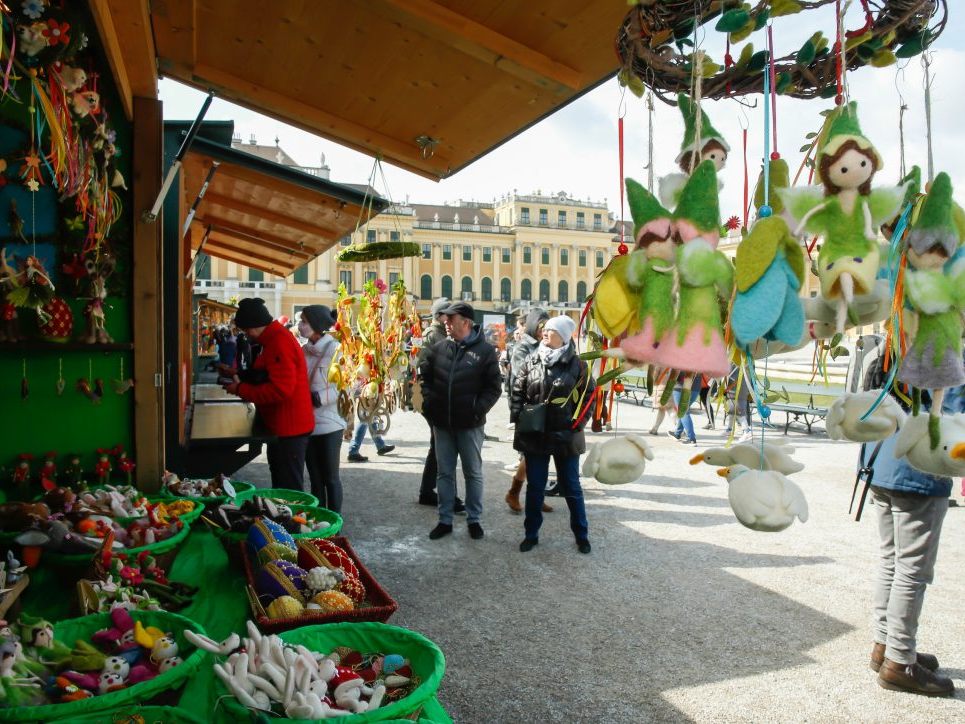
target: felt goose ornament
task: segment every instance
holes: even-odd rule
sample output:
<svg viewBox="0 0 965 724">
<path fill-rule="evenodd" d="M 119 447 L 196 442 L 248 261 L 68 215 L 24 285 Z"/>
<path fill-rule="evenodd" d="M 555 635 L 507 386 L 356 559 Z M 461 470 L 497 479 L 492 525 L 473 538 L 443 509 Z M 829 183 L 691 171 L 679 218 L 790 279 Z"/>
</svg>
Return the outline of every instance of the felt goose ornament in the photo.
<svg viewBox="0 0 965 724">
<path fill-rule="evenodd" d="M 881 390 L 869 390 L 861 392 L 843 394 L 832 403 L 826 417 L 826 428 L 830 438 L 836 440 L 847 440 L 855 442 L 873 442 L 885 439 L 896 432 L 906 419 L 906 414 L 894 398 L 886 395 L 865 421 L 861 419 L 872 407 L 880 395 Z"/>
<path fill-rule="evenodd" d="M 924 472 L 935 475 L 955 477 L 965 477 L 965 413 L 950 414 L 946 413 L 937 418 L 926 414 L 911 416 L 905 421 L 896 439 L 894 453 L 896 457 L 905 457 L 912 466 Z M 937 444 L 933 444 L 934 429 L 929 428 L 937 428 Z"/>
<path fill-rule="evenodd" d="M 593 446 L 584 463 L 582 471 L 584 476 L 592 477 L 603 484 L 616 485 L 631 483 L 639 479 L 644 472 L 646 461 L 655 459 L 648 442 L 640 435 L 630 434 L 625 436 L 611 439 Z"/>
<path fill-rule="evenodd" d="M 816 164 L 820 185 L 779 191 L 787 208 L 787 214 L 796 224 L 794 233 L 799 235 L 804 232 L 823 236 L 823 241 L 817 258 L 816 271 L 821 283 L 821 295 L 836 308 L 836 330 L 843 333 L 848 319 L 848 309 L 857 295 L 867 294 L 874 286 L 880 263 L 877 230 L 881 224 L 894 218 L 905 195 L 905 186 L 872 190 L 871 182 L 876 172 L 882 168 L 882 158 L 860 129 L 855 101 L 836 109 L 828 117 L 819 137 Z"/>
<path fill-rule="evenodd" d="M 728 500 L 735 515 L 741 524 L 753 530 L 764 532 L 778 532 L 790 526 L 797 517 L 802 523 L 808 520 L 808 505 L 801 489 L 787 477 L 776 471 L 770 470 L 763 471 L 750 469 L 742 465 L 736 465 L 717 470 L 718 475 L 728 480 Z"/>
<path fill-rule="evenodd" d="M 690 459 L 690 465 L 696 465 L 702 462 L 717 467 L 726 467 L 736 465 L 742 465 L 754 469 L 774 470 L 786 476 L 803 470 L 805 466 L 795 460 L 789 455 L 794 452 L 794 447 L 767 442 L 763 443 L 763 459 L 761 443 L 749 442 L 734 445 L 728 448 L 718 447 L 707 449 Z"/>
</svg>

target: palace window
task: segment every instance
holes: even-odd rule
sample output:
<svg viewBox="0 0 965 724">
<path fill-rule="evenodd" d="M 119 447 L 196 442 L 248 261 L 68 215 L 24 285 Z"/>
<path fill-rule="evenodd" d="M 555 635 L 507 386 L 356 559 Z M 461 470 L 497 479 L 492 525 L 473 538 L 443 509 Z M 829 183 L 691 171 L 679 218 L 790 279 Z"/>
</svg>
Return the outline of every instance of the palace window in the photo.
<svg viewBox="0 0 965 724">
<path fill-rule="evenodd" d="M 420 283 L 420 298 L 424 300 L 432 299 L 433 295 L 432 290 L 432 276 L 427 274 L 421 276 Z"/>
<path fill-rule="evenodd" d="M 500 283 L 500 301 L 507 302 L 511 301 L 512 287 L 511 279 L 503 277 Z"/>
<path fill-rule="evenodd" d="M 463 245 L 462 250 L 462 257 L 463 261 L 472 261 L 472 247 L 468 245 Z"/>
<path fill-rule="evenodd" d="M 601 251 L 597 251 L 595 254 L 596 267 L 601 268 L 604 266 L 604 253 Z"/>
<path fill-rule="evenodd" d="M 377 233 L 375 229 L 368 229 L 367 231 L 366 238 L 367 242 L 375 242 Z"/>
<path fill-rule="evenodd" d="M 530 224 L 530 211 L 528 207 L 521 207 L 520 212 L 520 223 L 526 225 Z"/>
<path fill-rule="evenodd" d="M 481 293 L 482 301 L 487 302 L 492 302 L 492 280 L 488 277 L 483 277 L 481 284 Z"/>
<path fill-rule="evenodd" d="M 195 259 L 195 276 L 196 280 L 211 280 L 212 264 L 211 257 L 199 251 Z"/>
<path fill-rule="evenodd" d="M 587 267 L 587 253 L 585 249 L 580 249 L 578 252 L 578 267 Z"/>
<path fill-rule="evenodd" d="M 370 282 L 374 282 L 377 278 L 377 271 L 366 271 L 364 277 L 366 283 Z"/>
<path fill-rule="evenodd" d="M 339 284 L 344 285 L 345 289 L 349 292 L 353 291 L 352 280 L 352 272 L 348 270 L 339 270 Z"/>
<path fill-rule="evenodd" d="M 558 285 L 558 302 L 563 303 L 568 303 L 568 283 L 565 281 L 560 281 Z"/>
<path fill-rule="evenodd" d="M 541 247 L 541 264 L 546 265 L 550 265 L 550 251 L 548 247 Z"/>
<path fill-rule="evenodd" d="M 587 285 L 585 281 L 581 281 L 577 283 L 576 292 L 576 301 L 582 304 L 585 302 L 587 294 Z"/>
<path fill-rule="evenodd" d="M 483 262 L 489 263 L 492 262 L 492 247 L 483 247 Z"/>
<path fill-rule="evenodd" d="M 443 247 L 443 260 L 452 260 L 452 246 L 446 243 Z"/>
<path fill-rule="evenodd" d="M 584 212 L 576 212 L 576 225 L 577 229 L 585 229 L 585 216 Z"/>
<path fill-rule="evenodd" d="M 260 282 L 264 281 L 264 272 L 254 269 L 248 269 L 248 281 L 255 282 Z"/>
<path fill-rule="evenodd" d="M 521 299 L 527 301 L 532 299 L 532 283 L 530 279 L 523 279 L 521 283 Z"/>
<path fill-rule="evenodd" d="M 293 283 L 298 284 L 308 284 L 308 265 L 307 263 L 294 270 L 293 275 Z"/>
<path fill-rule="evenodd" d="M 511 251 L 509 247 L 505 247 L 501 249 L 501 262 L 507 264 L 511 262 Z"/>
<path fill-rule="evenodd" d="M 526 264 L 532 264 L 532 248 L 526 245 L 523 249 L 523 262 Z"/>
<path fill-rule="evenodd" d="M 389 272 L 389 287 L 390 289 L 398 282 L 399 278 L 399 272 Z"/>
<path fill-rule="evenodd" d="M 594 213 L 593 222 L 593 229 L 596 231 L 602 231 L 602 214 L 598 213 Z"/>
<path fill-rule="evenodd" d="M 431 259 L 432 251 L 432 245 L 428 243 L 424 243 L 422 246 L 422 259 Z"/>
<path fill-rule="evenodd" d="M 567 212 L 564 210 L 560 210 L 558 213 L 558 217 L 557 226 L 561 228 L 565 228 L 567 223 Z"/>
<path fill-rule="evenodd" d="M 448 275 L 443 275 L 441 282 L 441 296 L 450 299 L 452 299 L 453 288 L 452 277 Z"/>
<path fill-rule="evenodd" d="M 550 295 L 550 285 L 549 281 L 544 279 L 540 281 L 539 288 L 539 300 L 542 302 L 548 302 Z"/>
<path fill-rule="evenodd" d="M 548 223 L 548 213 L 546 209 L 539 209 L 539 224 L 542 226 L 546 226 Z"/>
<path fill-rule="evenodd" d="M 560 249 L 560 266 L 568 266 L 569 253 L 568 249 L 562 248 L 564 249 Z"/>
</svg>

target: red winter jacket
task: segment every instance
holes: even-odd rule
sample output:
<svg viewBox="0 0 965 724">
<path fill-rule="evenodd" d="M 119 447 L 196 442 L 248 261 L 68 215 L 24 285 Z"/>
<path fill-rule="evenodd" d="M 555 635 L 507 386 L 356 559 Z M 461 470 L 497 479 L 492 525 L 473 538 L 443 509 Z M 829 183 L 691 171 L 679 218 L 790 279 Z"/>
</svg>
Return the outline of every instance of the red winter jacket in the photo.
<svg viewBox="0 0 965 724">
<path fill-rule="evenodd" d="M 253 364 L 252 370 L 263 370 L 267 375 L 267 380 L 264 384 L 241 383 L 238 388 L 238 397 L 256 404 L 259 415 L 268 431 L 280 437 L 297 436 L 311 433 L 314 427 L 314 418 L 307 376 L 307 368 L 302 350 L 292 334 L 276 321 L 272 321 L 265 329 L 257 340 L 262 346 L 262 351 Z"/>
</svg>

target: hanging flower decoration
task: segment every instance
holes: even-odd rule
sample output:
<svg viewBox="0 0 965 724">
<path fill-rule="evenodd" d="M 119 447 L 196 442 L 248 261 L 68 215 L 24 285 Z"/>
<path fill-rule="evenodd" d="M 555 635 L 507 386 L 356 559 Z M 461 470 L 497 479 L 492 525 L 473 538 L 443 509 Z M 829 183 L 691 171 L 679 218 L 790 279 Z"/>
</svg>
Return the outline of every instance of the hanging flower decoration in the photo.
<svg viewBox="0 0 965 724">
<path fill-rule="evenodd" d="M 42 16 L 46 9 L 46 0 L 24 0 L 21 4 L 22 11 L 24 15 L 34 20 L 38 19 Z"/>
<path fill-rule="evenodd" d="M 741 227 L 741 221 L 739 217 L 733 214 L 725 223 L 725 228 L 730 231 L 735 231 Z"/>
<path fill-rule="evenodd" d="M 48 45 L 52 47 L 62 43 L 65 47 L 69 44 L 70 40 L 68 33 L 71 24 L 65 22 L 61 23 L 52 18 L 47 21 L 47 27 L 42 32 L 47 41 Z"/>
</svg>

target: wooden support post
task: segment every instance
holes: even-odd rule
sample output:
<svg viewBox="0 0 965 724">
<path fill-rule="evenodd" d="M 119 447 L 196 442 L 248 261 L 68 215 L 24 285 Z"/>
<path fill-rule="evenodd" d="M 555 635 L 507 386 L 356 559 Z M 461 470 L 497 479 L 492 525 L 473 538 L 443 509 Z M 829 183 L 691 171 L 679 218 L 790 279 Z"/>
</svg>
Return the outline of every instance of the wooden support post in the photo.
<svg viewBox="0 0 965 724">
<path fill-rule="evenodd" d="M 159 331 L 165 329 L 162 296 L 163 262 L 160 223 L 147 223 L 135 214 L 133 237 L 133 275 L 134 359 L 135 443 L 136 477 L 138 485 L 144 492 L 157 490 L 165 467 L 164 452 L 163 357 L 162 336 Z M 148 208 L 160 191 L 162 174 L 162 120 L 161 103 L 155 99 L 135 97 L 133 101 L 133 209 Z"/>
</svg>

